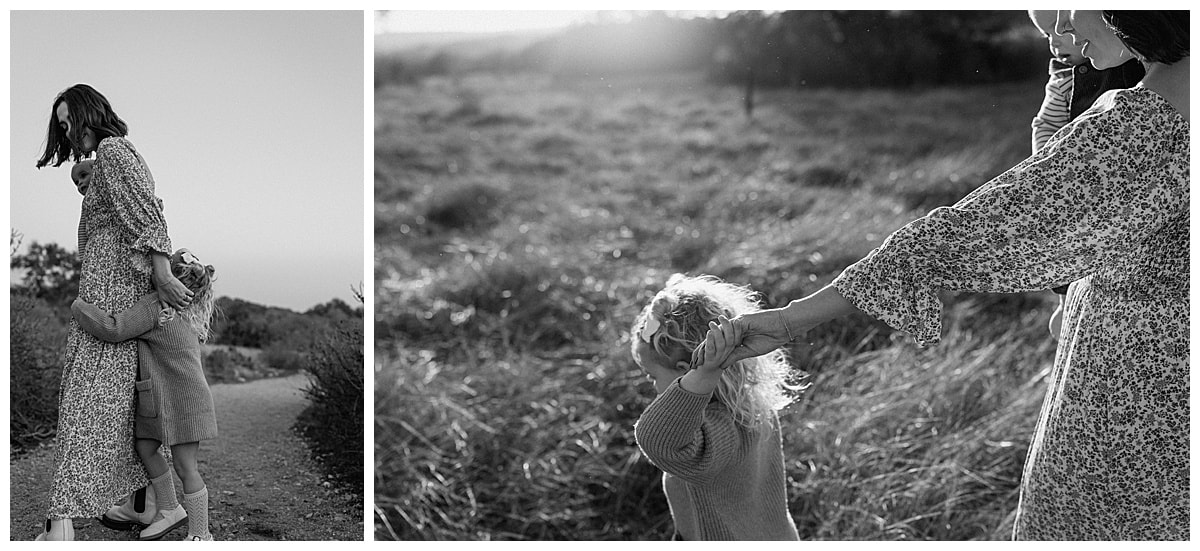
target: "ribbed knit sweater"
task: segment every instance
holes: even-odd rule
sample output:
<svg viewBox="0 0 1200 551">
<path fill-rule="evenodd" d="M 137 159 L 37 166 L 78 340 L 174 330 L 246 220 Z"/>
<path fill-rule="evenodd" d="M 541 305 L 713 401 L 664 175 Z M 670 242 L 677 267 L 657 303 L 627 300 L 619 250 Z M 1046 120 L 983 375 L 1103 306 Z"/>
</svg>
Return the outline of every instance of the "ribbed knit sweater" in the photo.
<svg viewBox="0 0 1200 551">
<path fill-rule="evenodd" d="M 154 439 L 170 445 L 216 438 L 217 428 L 214 405 L 202 368 L 200 342 L 194 330 L 178 313 L 163 324 L 159 324 L 160 303 L 156 294 L 148 294 L 127 310 L 114 314 L 77 299 L 72 303 L 72 313 L 81 328 L 99 339 L 109 342 L 118 342 L 136 338 L 138 346 L 137 410 L 135 432 L 136 437 Z"/>
<path fill-rule="evenodd" d="M 798 540 L 798 534 L 787 508 L 785 477 L 779 422 L 776 417 L 752 429 L 736 424 L 727 408 L 709 394 L 701 395 L 684 390 L 676 379 L 643 413 L 635 425 L 635 437 L 639 446 L 652 463 L 664 471 L 663 484 L 678 534 L 685 540 Z"/>
</svg>

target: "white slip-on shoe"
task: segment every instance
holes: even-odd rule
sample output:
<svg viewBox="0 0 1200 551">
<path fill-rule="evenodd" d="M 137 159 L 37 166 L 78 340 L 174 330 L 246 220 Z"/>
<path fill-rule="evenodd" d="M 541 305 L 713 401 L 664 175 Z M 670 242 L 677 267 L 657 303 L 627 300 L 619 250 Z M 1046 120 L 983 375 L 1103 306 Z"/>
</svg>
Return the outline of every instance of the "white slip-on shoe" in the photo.
<svg viewBox="0 0 1200 551">
<path fill-rule="evenodd" d="M 160 510 L 156 515 L 154 522 L 153 522 L 139 533 L 139 539 L 143 541 L 156 540 L 160 539 L 173 530 L 187 524 L 187 516 L 186 512 L 182 506 L 177 506 L 176 508 L 164 511 Z"/>
<path fill-rule="evenodd" d="M 52 524 L 47 518 L 45 531 L 37 536 L 34 541 L 74 541 L 74 535 L 73 524 L 69 519 L 60 525 L 59 529 L 52 529 Z"/>
<path fill-rule="evenodd" d="M 155 494 L 152 486 L 148 485 L 136 491 L 119 505 L 111 507 L 99 520 L 101 524 L 111 529 L 127 531 L 144 529 L 154 521 L 157 512 Z"/>
</svg>

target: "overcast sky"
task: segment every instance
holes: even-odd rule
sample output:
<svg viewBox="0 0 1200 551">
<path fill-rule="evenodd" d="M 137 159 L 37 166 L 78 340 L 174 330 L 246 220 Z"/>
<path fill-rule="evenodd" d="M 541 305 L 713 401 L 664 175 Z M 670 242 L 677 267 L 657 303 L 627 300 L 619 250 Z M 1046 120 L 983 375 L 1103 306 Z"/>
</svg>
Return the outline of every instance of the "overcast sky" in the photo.
<svg viewBox="0 0 1200 551">
<path fill-rule="evenodd" d="M 10 16 L 10 226 L 24 235 L 24 242 L 53 242 L 75 249 L 80 198 L 69 180 L 70 163 L 38 170 L 33 166 L 43 150 L 53 98 L 74 83 L 88 83 L 104 94 L 129 128 L 129 137 L 146 160 L 156 180 L 156 194 L 163 200 L 173 246 L 188 248 L 218 271 L 217 294 L 300 311 L 336 297 L 353 304 L 350 288 L 364 282 L 364 17 L 362 11 L 165 12 L 13 12 Z"/>
</svg>

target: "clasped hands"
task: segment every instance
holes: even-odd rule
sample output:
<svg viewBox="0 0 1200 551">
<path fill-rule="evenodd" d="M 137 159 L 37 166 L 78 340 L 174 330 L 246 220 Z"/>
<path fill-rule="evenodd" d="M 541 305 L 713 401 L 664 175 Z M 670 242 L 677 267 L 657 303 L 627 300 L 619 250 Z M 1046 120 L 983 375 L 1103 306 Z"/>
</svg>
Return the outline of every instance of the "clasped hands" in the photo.
<svg viewBox="0 0 1200 551">
<path fill-rule="evenodd" d="M 764 355 L 792 341 L 794 330 L 805 331 L 809 328 L 789 328 L 783 318 L 781 310 L 773 309 L 739 315 L 731 319 L 721 316 L 714 322 L 709 322 L 709 330 L 704 340 L 693 350 L 691 363 L 692 369 L 721 370 L 743 359 Z"/>
</svg>

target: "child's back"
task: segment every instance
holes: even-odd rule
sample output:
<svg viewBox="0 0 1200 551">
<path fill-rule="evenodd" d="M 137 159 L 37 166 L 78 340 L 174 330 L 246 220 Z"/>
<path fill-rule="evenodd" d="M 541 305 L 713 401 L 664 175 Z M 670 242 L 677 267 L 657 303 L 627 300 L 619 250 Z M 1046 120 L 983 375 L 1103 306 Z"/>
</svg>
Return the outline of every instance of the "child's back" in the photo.
<svg viewBox="0 0 1200 551">
<path fill-rule="evenodd" d="M 737 424 L 726 407 L 709 395 L 700 395 L 684 390 L 676 380 L 644 412 L 635 426 L 635 437 L 639 446 L 652 463 L 664 471 L 663 484 L 679 536 L 686 540 L 798 540 L 798 534 L 787 508 L 786 480 L 779 422 L 776 416 L 752 428 Z"/>
<path fill-rule="evenodd" d="M 752 292 L 709 277 L 688 278 L 676 275 L 635 320 L 632 353 L 636 362 L 652 380 L 659 395 L 635 424 L 635 440 L 651 462 L 664 471 L 663 484 L 675 523 L 676 537 L 688 540 L 798 540 L 798 534 L 787 508 L 786 478 L 777 411 L 791 401 L 786 392 L 787 364 L 780 350 L 753 360 L 725 363 L 740 335 L 733 334 L 727 318 L 759 308 Z M 690 356 L 710 332 L 715 331 L 712 345 L 699 358 Z"/>
</svg>

